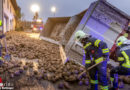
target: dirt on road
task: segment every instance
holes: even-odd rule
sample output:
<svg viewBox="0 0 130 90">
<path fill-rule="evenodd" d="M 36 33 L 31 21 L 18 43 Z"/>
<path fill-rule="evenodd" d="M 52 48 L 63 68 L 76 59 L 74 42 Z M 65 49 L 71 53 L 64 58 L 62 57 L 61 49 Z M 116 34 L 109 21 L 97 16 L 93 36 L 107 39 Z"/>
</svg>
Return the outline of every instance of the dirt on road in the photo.
<svg viewBox="0 0 130 90">
<path fill-rule="evenodd" d="M 51 85 L 55 88 L 54 89 L 55 90 L 59 88 L 68 88 L 66 89 L 72 88 L 71 85 L 69 85 L 70 82 L 75 84 L 76 81 L 78 87 L 78 82 L 79 82 L 81 86 L 83 82 L 86 89 L 88 85 L 86 87 L 85 85 L 85 81 L 87 84 L 87 76 L 86 74 L 81 78 L 82 77 L 78 78 L 77 77 L 84 69 L 80 67 L 81 66 L 76 64 L 72 61 L 68 61 L 65 65 L 63 65 L 60 54 L 59 50 L 59 46 L 45 41 L 41 40 L 38 38 L 38 34 L 33 33 L 17 32 L 13 31 L 6 34 L 7 44 L 8 50 L 12 57 L 11 61 L 7 62 L 6 60 L 4 63 L 1 67 L 1 76 L 4 80 L 5 81 L 11 81 L 13 82 L 16 89 L 28 88 L 37 88 L 35 87 L 46 88 L 43 86 L 50 87 L 50 86 L 47 85 Z M 3 55 L 5 55 L 5 49 L 3 49 Z M 50 84 L 44 85 L 47 82 Z M 52 90 L 53 89 L 48 89 L 48 90 Z M 5 75 L 6 73 L 6 77 L 4 77 Z"/>
<path fill-rule="evenodd" d="M 4 61 L 4 63 L 0 68 L 0 76 L 2 79 L 4 83 L 9 82 L 13 84 L 14 89 L 19 90 L 61 90 L 59 89 L 68 90 L 86 90 L 88 87 L 89 89 L 89 84 L 88 75 L 86 75 L 86 73 L 79 77 L 78 77 L 80 73 L 82 73 L 85 69 L 80 66 L 73 61 L 69 61 L 65 64 L 63 64 L 61 58 L 59 48 L 59 46 L 42 40 L 40 40 L 38 34 L 33 33 L 19 32 L 14 31 L 12 32 L 8 32 L 6 36 L 7 41 L 7 45 L 9 53 L 12 57 L 11 61 Z M 5 49 L 3 49 L 3 55 L 5 55 Z M 128 78 L 126 79 L 130 79 L 130 78 Z"/>
</svg>

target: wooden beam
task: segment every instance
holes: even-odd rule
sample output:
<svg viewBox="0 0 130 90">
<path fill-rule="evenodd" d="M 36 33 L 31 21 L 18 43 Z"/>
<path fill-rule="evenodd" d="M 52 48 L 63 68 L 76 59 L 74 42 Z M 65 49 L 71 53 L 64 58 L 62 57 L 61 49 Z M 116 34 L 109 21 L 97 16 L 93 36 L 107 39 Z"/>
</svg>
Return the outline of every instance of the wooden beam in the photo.
<svg viewBox="0 0 130 90">
<path fill-rule="evenodd" d="M 63 64 L 65 64 L 65 62 L 67 59 L 66 54 L 63 47 L 61 46 L 63 45 L 59 45 L 60 54 L 62 61 Z"/>
</svg>

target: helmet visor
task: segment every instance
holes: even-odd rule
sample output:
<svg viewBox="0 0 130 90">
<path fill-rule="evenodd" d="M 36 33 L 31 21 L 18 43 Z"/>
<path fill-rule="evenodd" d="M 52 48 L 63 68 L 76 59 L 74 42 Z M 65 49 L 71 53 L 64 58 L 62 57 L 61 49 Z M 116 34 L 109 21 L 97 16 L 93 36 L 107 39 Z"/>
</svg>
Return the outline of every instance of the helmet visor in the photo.
<svg viewBox="0 0 130 90">
<path fill-rule="evenodd" d="M 77 41 L 77 42 L 81 40 L 81 37 L 80 36 L 76 36 L 78 37 L 74 40 L 76 41 Z"/>
</svg>

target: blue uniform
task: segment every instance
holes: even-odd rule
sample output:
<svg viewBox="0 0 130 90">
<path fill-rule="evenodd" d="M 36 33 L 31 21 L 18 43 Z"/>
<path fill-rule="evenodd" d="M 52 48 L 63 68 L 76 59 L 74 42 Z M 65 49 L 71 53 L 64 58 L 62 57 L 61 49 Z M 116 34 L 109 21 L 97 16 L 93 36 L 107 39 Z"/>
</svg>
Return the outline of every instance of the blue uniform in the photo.
<svg viewBox="0 0 130 90">
<path fill-rule="evenodd" d="M 118 88 L 118 82 L 115 82 L 114 78 L 118 77 L 117 76 L 118 75 L 130 75 L 130 45 L 123 45 L 117 49 L 116 53 L 118 60 L 120 64 L 120 66 L 113 68 L 110 73 L 111 77 L 111 80 L 113 83 L 114 88 Z M 116 77 L 114 76 L 116 75 Z"/>
<path fill-rule="evenodd" d="M 84 44 L 83 46 L 84 46 L 85 57 L 83 58 L 86 60 L 84 60 L 86 68 L 86 69 L 91 66 L 95 64 L 96 63 L 100 63 L 101 61 L 102 63 L 98 65 L 90 70 L 89 72 L 91 79 L 91 90 L 96 90 L 98 89 L 97 84 L 98 86 L 98 80 L 101 88 L 101 90 L 108 90 L 107 75 L 107 61 L 109 58 L 109 50 L 105 42 L 102 41 L 98 39 L 94 38 L 90 37 L 92 38 L 87 39 Z M 104 58 L 108 59 L 106 61 L 102 62 L 104 60 Z M 98 74 L 98 78 L 97 76 Z"/>
</svg>

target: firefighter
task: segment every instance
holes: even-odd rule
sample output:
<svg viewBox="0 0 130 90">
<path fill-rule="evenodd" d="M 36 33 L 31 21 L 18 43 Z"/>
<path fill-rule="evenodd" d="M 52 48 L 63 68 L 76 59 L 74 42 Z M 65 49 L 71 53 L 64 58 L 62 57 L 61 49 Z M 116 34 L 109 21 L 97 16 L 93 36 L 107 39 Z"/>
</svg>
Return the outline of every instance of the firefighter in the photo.
<svg viewBox="0 0 130 90">
<path fill-rule="evenodd" d="M 1 32 L 3 31 L 0 31 L 0 67 L 3 63 L 2 58 L 2 48 L 1 39 L 6 36 Z M 2 21 L 0 19 L 0 28 L 2 25 Z"/>
<path fill-rule="evenodd" d="M 130 40 L 129 40 L 124 36 L 120 36 L 117 40 L 116 42 L 117 46 L 116 55 L 118 60 L 120 64 L 120 65 L 112 69 L 110 73 L 111 79 L 111 83 L 112 81 L 113 87 L 112 85 L 113 90 L 118 90 L 118 75 L 130 75 Z"/>
<path fill-rule="evenodd" d="M 99 81 L 99 82 L 101 90 L 108 90 L 107 75 L 107 60 L 109 60 L 109 50 L 106 43 L 100 40 L 93 37 L 90 37 L 92 36 L 85 33 L 81 30 L 80 30 L 76 32 L 75 35 L 75 39 L 83 44 L 83 46 L 85 53 L 85 65 L 86 69 L 91 66 L 98 63 L 100 64 L 90 70 L 89 72 L 91 79 L 90 81 L 91 85 L 91 90 L 97 90 L 98 88 L 98 79 Z M 103 63 L 100 63 L 100 61 L 101 62 Z"/>
</svg>

